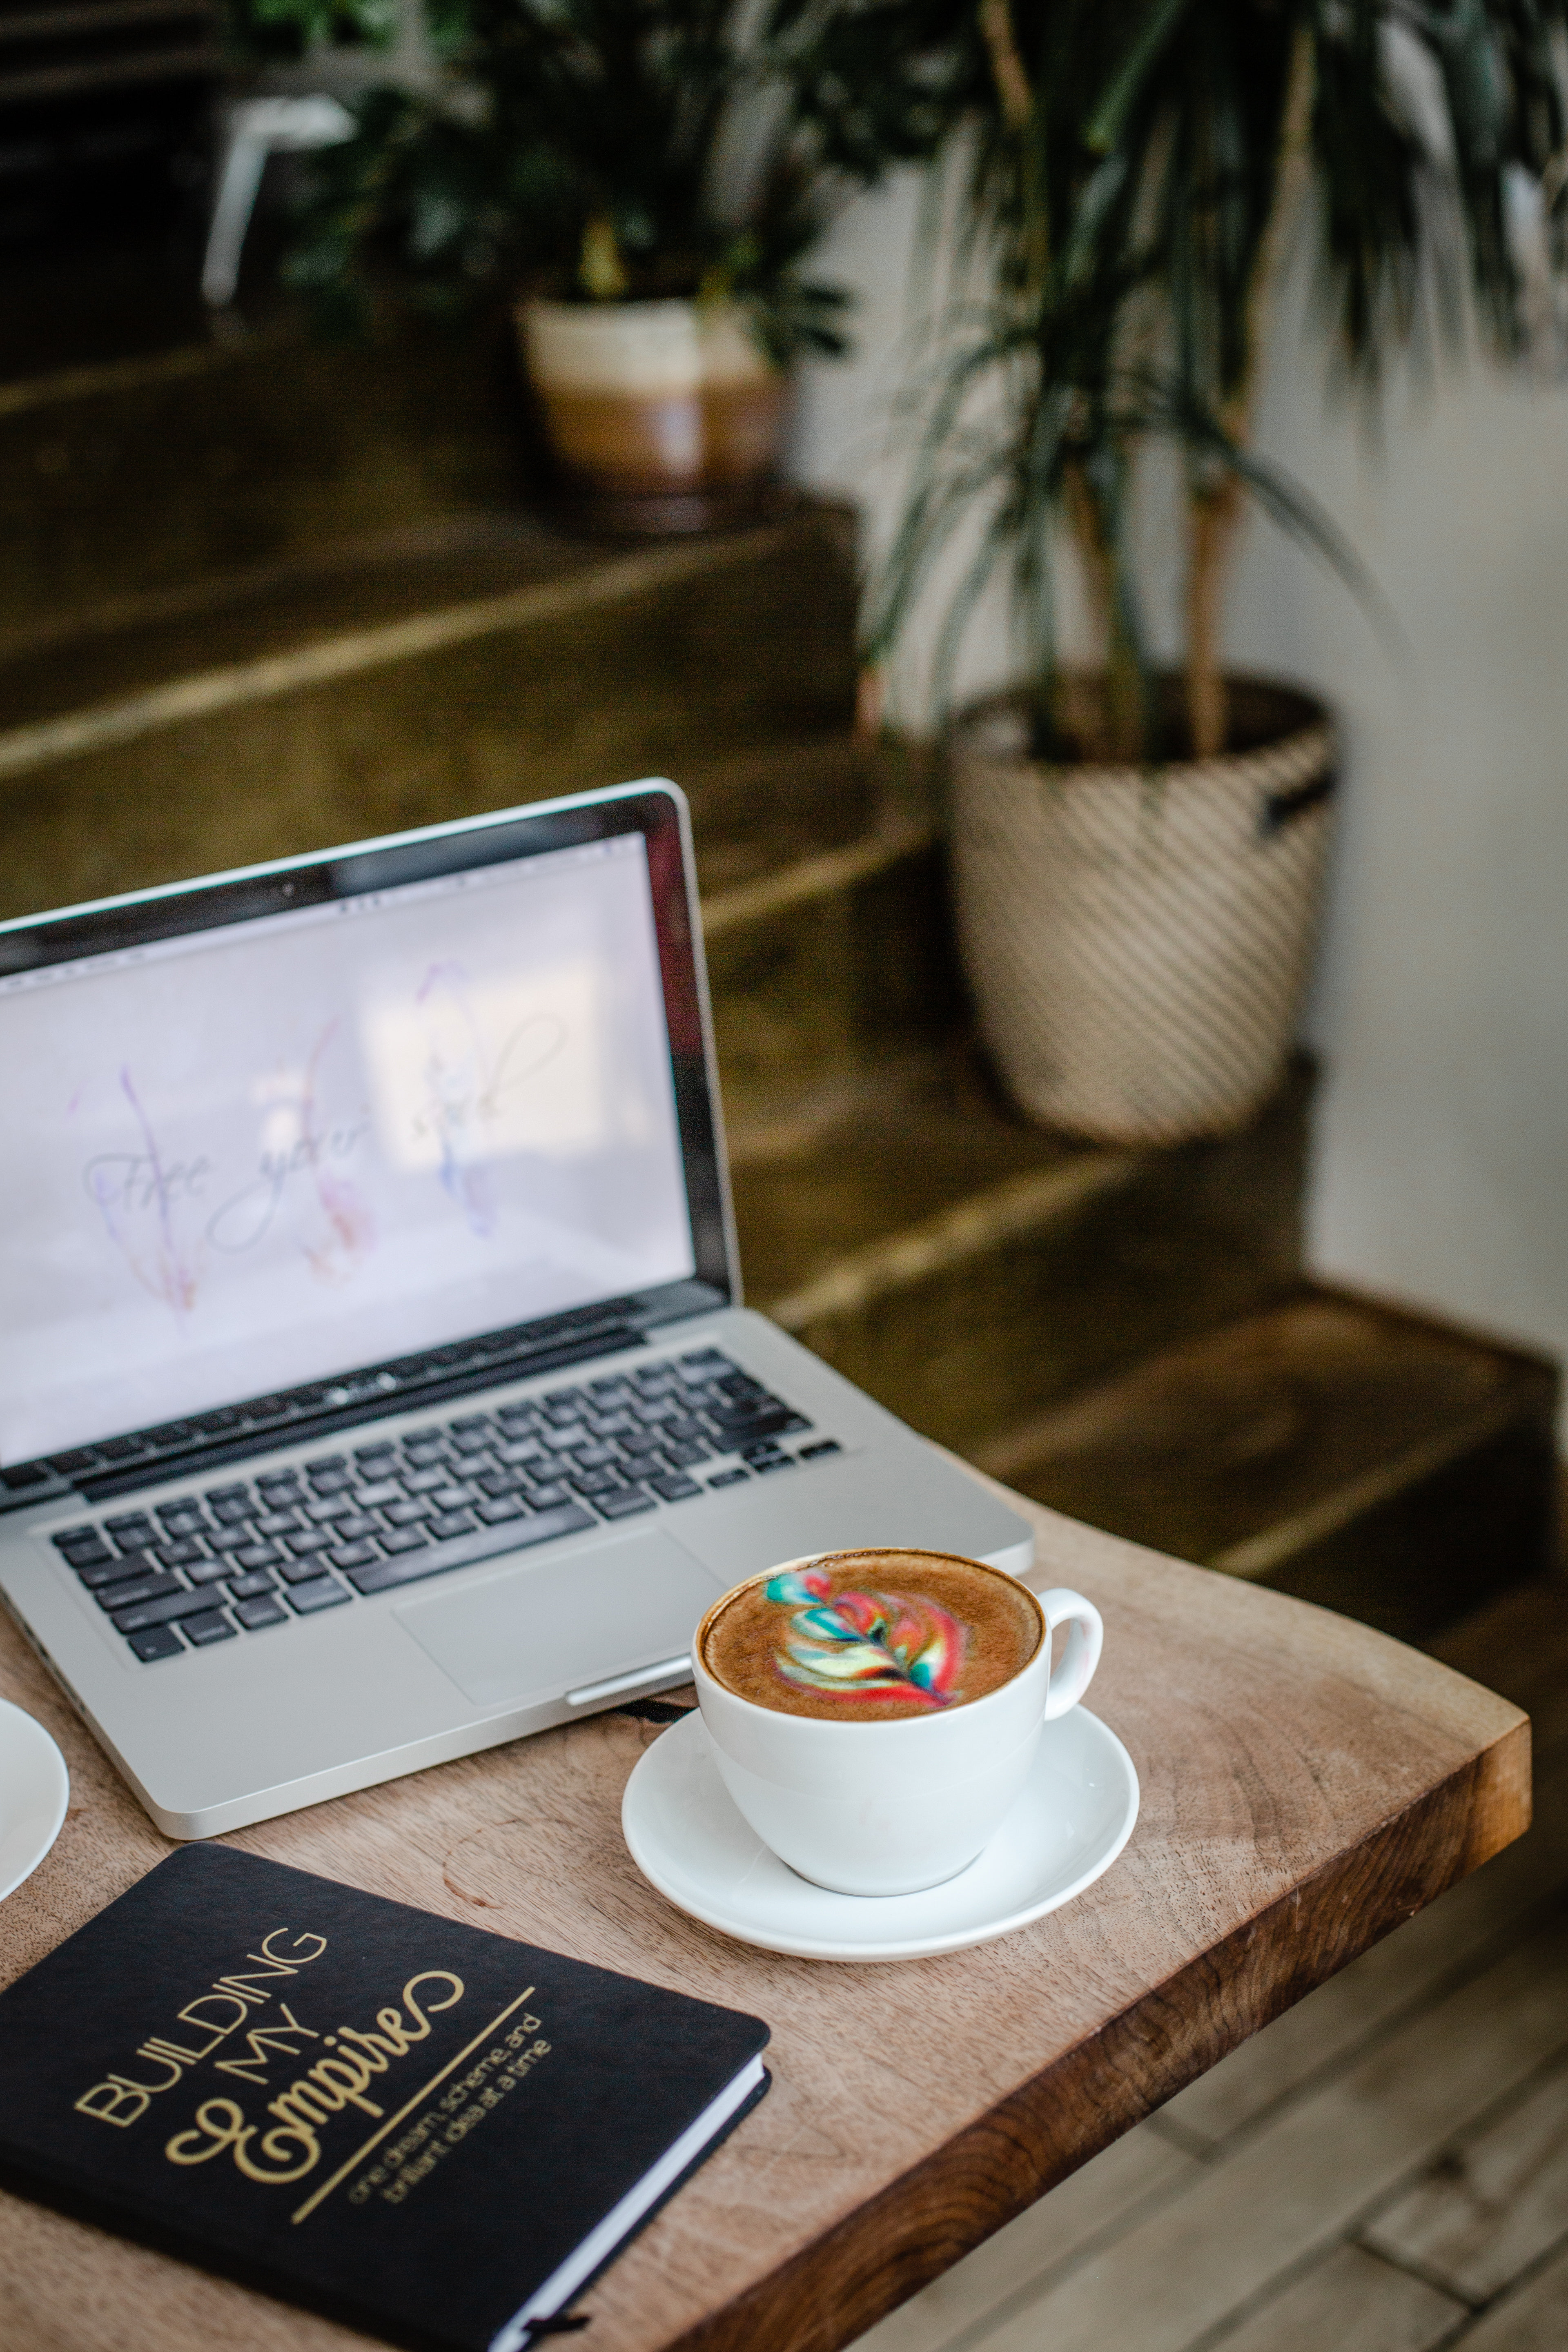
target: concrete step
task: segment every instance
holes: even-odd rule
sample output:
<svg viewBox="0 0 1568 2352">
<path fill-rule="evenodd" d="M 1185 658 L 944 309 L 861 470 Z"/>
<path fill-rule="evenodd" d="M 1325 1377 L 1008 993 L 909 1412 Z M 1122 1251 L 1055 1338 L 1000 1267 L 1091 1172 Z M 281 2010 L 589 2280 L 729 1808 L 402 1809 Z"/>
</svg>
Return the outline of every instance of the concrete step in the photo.
<svg viewBox="0 0 1568 2352">
<path fill-rule="evenodd" d="M 536 526 L 495 527 L 459 547 L 448 540 L 293 573 L 289 583 L 234 581 L 192 608 L 122 614 L 114 625 L 31 646 L 0 669 L 0 911 L 23 911 L 654 772 L 674 773 L 814 734 L 847 733 L 855 685 L 853 519 L 847 509 L 805 504 L 780 520 L 731 537 L 627 551 L 566 540 Z"/>
<path fill-rule="evenodd" d="M 1554 1441 L 1558 1368 L 1538 1356 L 1323 1285 L 1305 1285 L 1292 1297 L 1147 1357 L 1121 1374 L 993 1435 L 973 1448 L 975 1460 L 1038 1499 L 1117 1533 L 1331 1607 L 1405 1638 L 1420 1638 L 1553 1564 L 1557 1484 Z"/>
<path fill-rule="evenodd" d="M 1126 1151 L 1075 1142 L 1026 1125 L 997 1097 L 973 1046 L 958 1039 L 902 1065 L 868 1070 L 858 1088 L 825 1089 L 817 1107 L 742 1139 L 734 1160 L 736 1205 L 748 1297 L 916 1427 L 976 1457 L 996 1434 L 1161 1348 L 1282 1297 L 1300 1279 L 1300 1219 L 1311 1072 L 1299 1062 L 1278 1098 L 1244 1135 L 1171 1151 Z"/>
</svg>

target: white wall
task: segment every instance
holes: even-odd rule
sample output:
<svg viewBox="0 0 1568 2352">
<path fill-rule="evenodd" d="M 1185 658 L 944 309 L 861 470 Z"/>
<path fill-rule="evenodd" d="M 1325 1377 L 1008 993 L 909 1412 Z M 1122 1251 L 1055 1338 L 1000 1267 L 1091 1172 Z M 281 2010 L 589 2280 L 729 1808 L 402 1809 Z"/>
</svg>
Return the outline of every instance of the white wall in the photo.
<svg viewBox="0 0 1568 2352">
<path fill-rule="evenodd" d="M 1229 642 L 1237 663 L 1314 683 L 1342 715 L 1347 752 L 1341 835 L 1308 1034 L 1325 1056 L 1309 1214 L 1310 1258 L 1318 1269 L 1568 1354 L 1568 389 L 1543 382 L 1505 382 L 1477 361 L 1425 394 L 1397 385 L 1386 406 L 1381 451 L 1324 391 L 1325 369 L 1296 303 L 1282 306 L 1258 426 L 1259 446 L 1291 468 L 1333 514 L 1390 599 L 1410 649 L 1407 668 L 1388 658 L 1343 587 L 1262 522 L 1252 524 L 1231 596 Z M 886 528 L 892 491 L 878 417 L 897 373 L 914 193 L 907 181 L 856 207 L 837 234 L 826 265 L 859 290 L 861 353 L 848 369 L 811 369 L 798 421 L 797 469 L 803 480 L 871 499 L 874 530 Z M 973 664 L 976 679 L 1005 669 L 1005 646 L 993 617 Z"/>
</svg>

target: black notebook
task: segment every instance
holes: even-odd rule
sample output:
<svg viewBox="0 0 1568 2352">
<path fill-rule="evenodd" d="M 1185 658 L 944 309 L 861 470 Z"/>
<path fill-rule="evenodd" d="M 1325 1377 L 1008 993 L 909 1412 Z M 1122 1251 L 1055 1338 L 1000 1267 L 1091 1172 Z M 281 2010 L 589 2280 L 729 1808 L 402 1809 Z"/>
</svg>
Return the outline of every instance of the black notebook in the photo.
<svg viewBox="0 0 1568 2352">
<path fill-rule="evenodd" d="M 193 1844 L 175 1853 L 0 1996 L 0 2174 L 11 2185 L 398 2342 L 439 2352 L 512 2352 L 570 2301 L 765 2090 L 763 2021 L 223 1847 Z"/>
</svg>

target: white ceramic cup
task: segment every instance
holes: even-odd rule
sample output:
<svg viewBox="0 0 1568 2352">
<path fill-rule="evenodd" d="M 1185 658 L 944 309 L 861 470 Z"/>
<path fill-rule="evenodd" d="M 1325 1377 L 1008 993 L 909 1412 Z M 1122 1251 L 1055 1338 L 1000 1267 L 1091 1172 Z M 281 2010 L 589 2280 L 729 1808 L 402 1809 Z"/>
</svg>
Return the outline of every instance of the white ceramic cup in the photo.
<svg viewBox="0 0 1568 2352">
<path fill-rule="evenodd" d="M 806 1879 L 839 1893 L 874 1896 L 916 1892 L 943 1883 L 976 1859 L 1016 1800 L 1027 1778 L 1045 1722 L 1065 1713 L 1082 1697 L 1098 1665 L 1104 1633 L 1100 1612 L 1083 1595 L 1065 1587 L 1037 1594 L 1001 1570 L 965 1560 L 983 1574 L 1000 1576 L 1040 1612 L 1041 1632 L 1037 1650 L 1017 1675 L 985 1696 L 939 1712 L 881 1721 L 833 1721 L 758 1705 L 718 1683 L 703 1664 L 707 1632 L 731 1596 L 726 1594 L 706 1613 L 693 1646 L 694 1676 L 701 1714 L 724 1787 L 745 1821 L 780 1859 Z M 836 1554 L 784 1562 L 744 1584 L 761 1584 L 791 1570 L 834 1563 Z M 909 1560 L 921 1557 L 900 1547 L 886 1556 L 900 1562 L 899 1582 L 909 1582 Z M 1052 1670 L 1050 1633 L 1069 1626 L 1062 1657 Z"/>
</svg>

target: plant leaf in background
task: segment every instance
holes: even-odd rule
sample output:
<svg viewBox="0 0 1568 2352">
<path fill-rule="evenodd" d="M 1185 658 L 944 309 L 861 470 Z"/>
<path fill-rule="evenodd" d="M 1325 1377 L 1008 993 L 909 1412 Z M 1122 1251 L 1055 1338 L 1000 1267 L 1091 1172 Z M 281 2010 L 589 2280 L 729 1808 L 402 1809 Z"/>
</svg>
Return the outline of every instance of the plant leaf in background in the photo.
<svg viewBox="0 0 1568 2352">
<path fill-rule="evenodd" d="M 1293 224 L 1316 224 L 1320 310 L 1342 376 L 1373 393 L 1394 353 L 1469 328 L 1504 362 L 1524 347 L 1524 290 L 1508 231 L 1510 174 L 1547 194 L 1549 268 L 1566 274 L 1561 216 L 1568 0 L 979 0 L 967 35 L 969 68 L 945 83 L 967 106 L 967 144 L 949 143 L 968 222 L 901 409 L 910 480 L 900 525 L 866 608 L 867 658 L 885 661 L 931 582 L 964 544 L 937 654 L 936 691 L 945 697 L 964 629 L 991 578 L 1007 579 L 1041 755 L 1151 758 L 1220 749 L 1226 736 L 1220 648 L 1224 579 L 1244 498 L 1253 496 L 1375 604 L 1354 557 L 1305 494 L 1248 452 L 1251 414 L 1277 281 Z M 1140 452 L 1153 439 L 1173 444 L 1183 459 L 1187 533 L 1185 725 L 1179 741 L 1162 735 L 1128 522 Z M 1097 623 L 1104 680 L 1088 705 L 1059 677 L 1052 617 L 1055 565 L 1070 541 Z"/>
<path fill-rule="evenodd" d="M 781 362 L 800 350 L 840 351 L 846 296 L 804 273 L 803 259 L 850 194 L 906 155 L 929 154 L 954 118 L 955 93 L 942 79 L 958 10 L 952 0 L 916 0 L 917 52 L 890 74 L 874 61 L 909 31 L 910 11 L 894 0 L 846 8 L 839 0 L 777 0 L 770 10 L 748 0 L 429 0 L 426 21 L 447 79 L 436 92 L 375 88 L 357 104 L 358 137 L 321 156 L 287 274 L 336 325 L 363 313 L 378 261 L 426 300 L 447 306 L 533 289 L 569 300 L 682 297 L 741 301 L 763 346 Z M 315 33 L 347 22 L 367 39 L 384 36 L 386 0 L 246 0 L 254 16 Z"/>
</svg>

